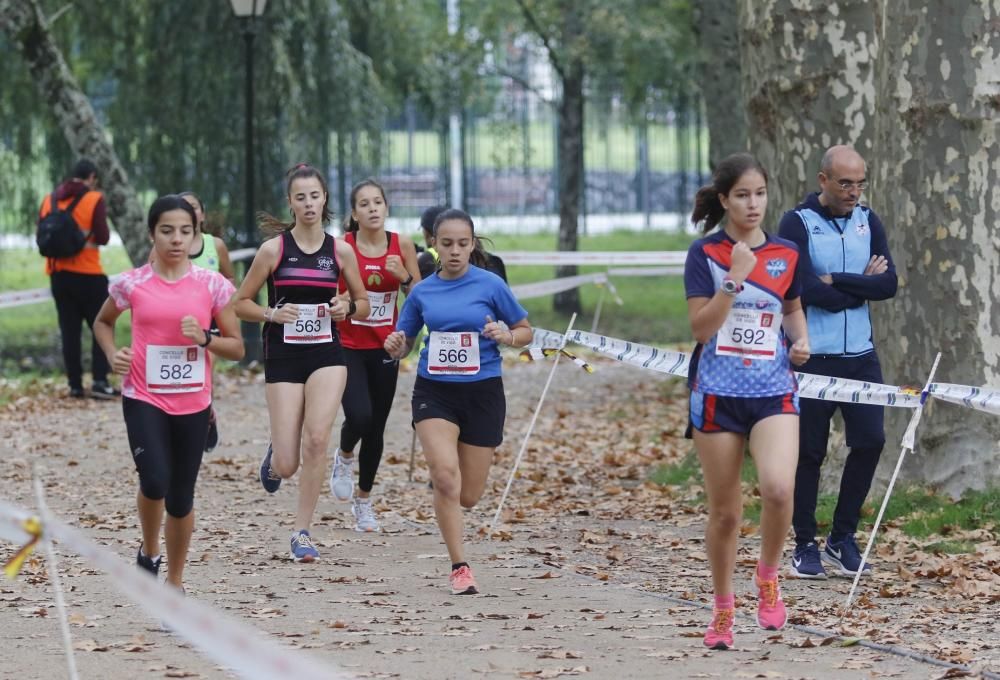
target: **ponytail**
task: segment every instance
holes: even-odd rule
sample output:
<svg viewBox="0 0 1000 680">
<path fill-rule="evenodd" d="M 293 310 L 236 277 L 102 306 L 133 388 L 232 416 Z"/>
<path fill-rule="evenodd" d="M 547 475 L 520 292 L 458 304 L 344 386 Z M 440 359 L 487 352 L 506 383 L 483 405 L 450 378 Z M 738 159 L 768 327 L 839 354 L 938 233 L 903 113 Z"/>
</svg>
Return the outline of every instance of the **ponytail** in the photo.
<svg viewBox="0 0 1000 680">
<path fill-rule="evenodd" d="M 697 224 L 704 220 L 703 231 L 707 233 L 713 230 L 725 215 L 725 211 L 719 198 L 719 194 L 714 185 L 705 185 L 696 192 L 694 207 L 691 218 L 692 223 Z"/>
</svg>

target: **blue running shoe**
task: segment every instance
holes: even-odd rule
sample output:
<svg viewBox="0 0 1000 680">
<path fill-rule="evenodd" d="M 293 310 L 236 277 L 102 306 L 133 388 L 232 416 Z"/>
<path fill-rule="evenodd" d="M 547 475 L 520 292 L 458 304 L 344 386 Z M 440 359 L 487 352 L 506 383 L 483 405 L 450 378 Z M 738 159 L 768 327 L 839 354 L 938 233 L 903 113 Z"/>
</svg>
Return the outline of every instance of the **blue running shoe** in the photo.
<svg viewBox="0 0 1000 680">
<path fill-rule="evenodd" d="M 301 530 L 292 536 L 291 541 L 291 558 L 296 562 L 310 563 L 319 559 L 319 554 L 307 530 Z"/>
<path fill-rule="evenodd" d="M 273 452 L 273 444 L 269 442 L 266 454 L 261 463 L 259 473 L 259 479 L 264 489 L 269 493 L 273 494 L 279 489 L 282 479 L 273 470 L 271 466 L 271 460 Z"/>
<path fill-rule="evenodd" d="M 863 575 L 871 575 L 871 566 L 868 562 L 862 566 L 862 556 L 853 534 L 849 534 L 842 541 L 834 542 L 828 536 L 821 560 L 834 567 L 833 574 L 852 578 L 857 575 L 859 567 Z"/>
<path fill-rule="evenodd" d="M 794 578 L 822 580 L 826 580 L 828 577 L 823 567 L 818 546 L 814 541 L 807 544 L 796 546 L 789 569 L 789 575 Z"/>
</svg>

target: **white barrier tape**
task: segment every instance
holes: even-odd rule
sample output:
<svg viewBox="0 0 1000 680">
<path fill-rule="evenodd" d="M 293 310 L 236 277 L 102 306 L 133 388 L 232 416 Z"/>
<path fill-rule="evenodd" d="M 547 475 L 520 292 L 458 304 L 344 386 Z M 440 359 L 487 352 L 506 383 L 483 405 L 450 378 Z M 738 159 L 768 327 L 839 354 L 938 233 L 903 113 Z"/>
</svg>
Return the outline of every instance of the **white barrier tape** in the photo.
<svg viewBox="0 0 1000 680">
<path fill-rule="evenodd" d="M 512 293 L 519 299 L 528 299 L 541 297 L 573 289 L 588 283 L 603 284 L 608 284 L 607 275 L 603 273 L 592 273 L 560 278 L 538 282 L 511 286 Z"/>
<path fill-rule="evenodd" d="M 629 277 L 676 276 L 684 275 L 684 266 L 668 266 L 666 267 L 636 267 L 616 268 L 608 269 L 607 274 L 610 277 Z"/>
<path fill-rule="evenodd" d="M 47 288 L 34 289 L 9 292 L 0 294 L 0 309 L 11 307 L 16 307 L 41 302 L 52 298 L 51 291 Z"/>
<path fill-rule="evenodd" d="M 601 266 L 624 265 L 684 265 L 687 257 L 687 251 L 607 251 L 603 252 L 565 251 L 542 252 L 538 251 L 509 251 L 496 253 L 506 264 L 529 265 L 594 265 Z"/>
<path fill-rule="evenodd" d="M 987 387 L 973 387 L 969 386 L 943 383 L 932 383 L 929 388 L 929 394 L 940 400 L 996 415 L 1000 415 L 1000 391 Z"/>
<path fill-rule="evenodd" d="M 0 294 L 0 309 L 16 307 L 43 302 L 52 298 L 50 288 L 39 288 L 26 290 L 7 292 Z M 234 262 L 252 258 L 257 253 L 257 248 L 244 248 L 230 252 L 230 260 Z M 113 282 L 119 275 L 115 275 L 109 278 L 109 282 Z"/>
<path fill-rule="evenodd" d="M 801 373 L 796 373 L 800 397 L 851 403 L 863 403 L 910 408 L 915 408 L 920 402 L 919 392 L 894 386 Z M 687 353 L 662 349 L 609 337 L 577 330 L 570 333 L 567 341 L 590 349 L 627 364 L 681 377 L 687 377 L 690 357 Z M 532 346 L 545 347 L 558 347 L 562 341 L 561 334 L 536 327 Z"/>
<path fill-rule="evenodd" d="M 350 676 L 333 671 L 328 663 L 314 658 L 303 651 L 280 645 L 250 626 L 216 611 L 193 598 L 185 598 L 172 587 L 157 584 L 147 572 L 141 572 L 108 549 L 95 545 L 77 530 L 56 519 L 51 519 L 43 526 L 44 540 L 55 539 L 107 574 L 115 587 L 147 610 L 153 617 L 169 626 L 171 631 L 185 638 L 217 663 L 250 680 L 284 680 L 289 677 L 343 680 Z M 0 526 L 5 537 L 28 515 L 23 509 L 0 502 Z"/>
</svg>

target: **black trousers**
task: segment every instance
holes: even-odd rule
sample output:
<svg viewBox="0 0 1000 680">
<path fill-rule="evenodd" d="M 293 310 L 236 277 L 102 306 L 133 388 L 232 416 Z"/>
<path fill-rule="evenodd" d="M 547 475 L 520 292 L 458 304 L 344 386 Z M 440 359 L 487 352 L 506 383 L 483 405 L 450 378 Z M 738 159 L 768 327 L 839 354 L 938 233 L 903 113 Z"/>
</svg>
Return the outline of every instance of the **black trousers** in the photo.
<svg viewBox="0 0 1000 680">
<path fill-rule="evenodd" d="M 800 402 L 800 446 L 794 493 L 793 525 L 797 544 L 802 545 L 814 541 L 817 528 L 815 515 L 821 467 L 827 453 L 830 422 L 838 407 L 845 422 L 846 442 L 850 450 L 845 463 L 831 533 L 837 540 L 856 531 L 862 507 L 870 489 L 884 444 L 884 406 L 836 402 L 802 398 Z M 873 351 L 857 357 L 813 357 L 800 370 L 807 373 L 880 383 L 883 379 L 877 354 Z"/>
<path fill-rule="evenodd" d="M 82 389 L 82 375 L 81 336 L 83 321 L 92 330 L 97 314 L 108 296 L 108 280 L 106 276 L 66 272 L 54 272 L 51 276 L 51 290 L 56 306 L 61 336 L 63 358 L 70 388 Z M 93 338 L 91 371 L 94 382 L 103 382 L 107 380 L 109 366 L 106 356 Z"/>
</svg>

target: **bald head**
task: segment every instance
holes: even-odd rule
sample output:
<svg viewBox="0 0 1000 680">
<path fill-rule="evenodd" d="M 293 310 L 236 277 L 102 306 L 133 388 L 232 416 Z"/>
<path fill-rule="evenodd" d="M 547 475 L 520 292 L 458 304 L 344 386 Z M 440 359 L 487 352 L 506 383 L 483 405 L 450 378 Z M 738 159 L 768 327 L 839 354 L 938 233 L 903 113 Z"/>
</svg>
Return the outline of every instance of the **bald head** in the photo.
<svg viewBox="0 0 1000 680">
<path fill-rule="evenodd" d="M 845 145 L 839 145 L 828 148 L 822 159 L 819 181 L 821 190 L 819 198 L 820 203 L 828 208 L 832 214 L 837 216 L 849 214 L 857 204 L 866 185 L 866 166 L 863 158 L 852 147 Z"/>
<path fill-rule="evenodd" d="M 851 146 L 845 145 L 837 145 L 831 147 L 825 152 L 821 162 L 821 172 L 828 174 L 832 172 L 835 165 L 842 164 L 848 164 L 864 166 L 864 160 Z"/>
</svg>

